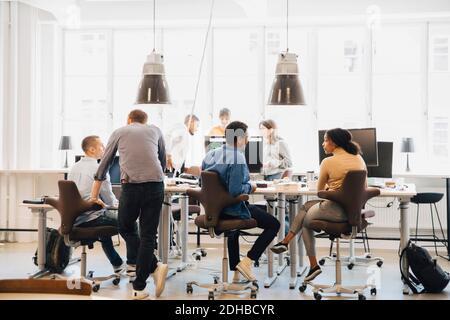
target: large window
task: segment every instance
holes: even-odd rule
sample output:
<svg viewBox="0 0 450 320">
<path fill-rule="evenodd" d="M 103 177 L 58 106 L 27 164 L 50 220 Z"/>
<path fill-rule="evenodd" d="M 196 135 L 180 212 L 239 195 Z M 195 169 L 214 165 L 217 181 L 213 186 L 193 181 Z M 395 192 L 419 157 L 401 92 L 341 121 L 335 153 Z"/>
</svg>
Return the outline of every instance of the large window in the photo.
<svg viewBox="0 0 450 320">
<path fill-rule="evenodd" d="M 107 70 L 108 61 L 107 36 L 106 32 L 67 32 L 65 35 L 65 61 L 64 68 L 65 72 L 63 97 L 64 101 L 63 116 L 64 122 L 63 129 L 63 133 L 67 135 L 71 135 L 74 143 L 74 152 L 78 154 L 81 153 L 81 142 L 82 138 L 88 135 L 98 135 L 104 140 L 108 139 L 110 132 L 110 116 L 108 111 Z"/>
<path fill-rule="evenodd" d="M 299 73 L 308 106 L 292 107 L 276 107 L 266 105 L 279 53 L 286 50 L 286 35 L 283 27 L 254 26 L 238 27 L 214 27 L 211 31 L 204 62 L 195 109 L 201 121 L 199 140 L 218 122 L 218 111 L 225 106 L 231 110 L 233 120 L 242 120 L 249 124 L 251 134 L 259 134 L 258 123 L 264 118 L 272 118 L 278 123 L 279 133 L 289 144 L 294 161 L 294 168 L 302 171 L 318 168 L 317 130 L 335 127 L 376 127 L 378 140 L 394 142 L 394 170 L 403 169 L 404 155 L 400 154 L 400 142 L 403 137 L 413 137 L 417 152 L 410 157 L 414 169 L 423 166 L 431 160 L 439 165 L 448 162 L 450 155 L 450 95 L 448 89 L 450 85 L 450 24 L 402 23 L 384 24 L 373 34 L 363 25 L 295 26 L 290 27 L 289 51 L 298 54 Z M 78 152 L 80 139 L 89 134 L 98 134 L 106 141 L 112 130 L 125 124 L 127 113 L 133 108 L 144 62 L 153 47 L 153 34 L 151 29 L 119 29 L 66 31 L 63 96 L 64 122 L 63 133 L 72 136 Z M 160 106 L 140 106 L 150 115 L 150 122 L 159 125 L 165 133 L 182 120 L 192 108 L 206 31 L 204 27 L 171 27 L 159 28 L 156 33 L 156 49 L 163 54 L 172 104 Z"/>
</svg>

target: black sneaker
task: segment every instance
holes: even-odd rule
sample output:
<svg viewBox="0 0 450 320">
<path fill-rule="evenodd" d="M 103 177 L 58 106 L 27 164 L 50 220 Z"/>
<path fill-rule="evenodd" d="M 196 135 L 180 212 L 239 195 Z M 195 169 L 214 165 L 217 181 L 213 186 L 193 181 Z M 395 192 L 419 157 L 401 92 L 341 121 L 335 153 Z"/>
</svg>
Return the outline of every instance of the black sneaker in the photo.
<svg viewBox="0 0 450 320">
<path fill-rule="evenodd" d="M 307 275 L 305 276 L 304 281 L 307 282 L 311 281 L 317 277 L 322 271 L 320 267 L 318 265 L 313 268 L 310 268 L 310 269 Z"/>
<path fill-rule="evenodd" d="M 287 251 L 288 250 L 288 246 L 285 244 L 281 242 L 279 242 L 270 248 L 271 251 L 277 254 L 279 254 Z"/>
</svg>

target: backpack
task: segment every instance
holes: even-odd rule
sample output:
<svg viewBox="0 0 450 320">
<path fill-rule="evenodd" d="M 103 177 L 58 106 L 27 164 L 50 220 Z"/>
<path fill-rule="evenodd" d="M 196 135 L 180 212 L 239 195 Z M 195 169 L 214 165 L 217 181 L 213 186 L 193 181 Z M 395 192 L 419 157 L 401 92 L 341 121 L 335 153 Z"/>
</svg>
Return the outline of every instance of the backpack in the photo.
<svg viewBox="0 0 450 320">
<path fill-rule="evenodd" d="M 52 273 L 62 273 L 69 263 L 72 255 L 72 248 L 66 245 L 64 241 L 64 237 L 59 234 L 58 230 L 50 228 L 47 228 L 46 233 L 46 258 L 45 267 Z M 34 256 L 32 259 L 35 265 L 38 265 L 37 261 L 37 249 Z"/>
<path fill-rule="evenodd" d="M 400 270 L 402 275 L 402 279 L 410 288 L 415 293 L 439 293 L 447 286 L 450 280 L 450 275 L 441 269 L 436 260 L 431 257 L 427 250 L 414 244 L 410 240 L 407 246 L 402 251 L 400 258 Z M 402 262 L 405 257 L 408 262 L 409 268 L 412 272 L 412 273 L 408 271 L 408 275 L 404 275 L 402 267 Z"/>
</svg>

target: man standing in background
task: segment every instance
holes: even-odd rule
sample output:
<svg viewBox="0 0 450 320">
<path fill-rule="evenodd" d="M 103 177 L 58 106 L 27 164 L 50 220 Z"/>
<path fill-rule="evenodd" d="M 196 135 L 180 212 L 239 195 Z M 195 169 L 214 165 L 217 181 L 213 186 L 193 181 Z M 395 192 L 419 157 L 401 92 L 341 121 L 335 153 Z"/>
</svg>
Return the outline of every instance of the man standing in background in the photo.
<svg viewBox="0 0 450 320">
<path fill-rule="evenodd" d="M 154 252 L 157 231 L 164 194 L 164 171 L 166 163 L 165 146 L 161 130 L 153 125 L 147 125 L 148 116 L 143 110 L 132 110 L 128 116 L 127 125 L 114 131 L 109 140 L 103 157 L 100 164 L 92 186 L 91 199 L 104 205 L 98 197 L 102 183 L 106 178 L 107 173 L 118 150 L 120 162 L 121 176 L 122 191 L 119 203 L 119 233 L 125 240 L 127 248 L 128 265 L 136 265 L 136 278 L 133 283 L 132 299 L 144 299 L 150 295 L 145 289 L 147 277 L 152 274 L 155 285 L 155 296 L 159 297 L 164 289 L 168 266 L 158 262 Z M 139 217 L 139 236 L 135 223 Z"/>
</svg>

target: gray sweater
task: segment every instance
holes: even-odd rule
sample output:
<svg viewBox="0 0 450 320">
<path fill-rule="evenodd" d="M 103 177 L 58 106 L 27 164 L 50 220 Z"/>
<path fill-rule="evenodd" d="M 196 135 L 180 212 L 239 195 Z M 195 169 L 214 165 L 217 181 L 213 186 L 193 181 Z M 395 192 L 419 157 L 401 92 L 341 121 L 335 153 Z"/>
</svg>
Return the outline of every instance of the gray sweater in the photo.
<svg viewBox="0 0 450 320">
<path fill-rule="evenodd" d="M 121 179 L 131 183 L 158 182 L 163 181 L 166 162 L 165 145 L 162 133 L 158 127 L 134 122 L 118 129 L 113 132 L 107 144 L 105 152 L 94 179 L 104 181 L 114 158 L 118 150 L 120 159 L 119 161 L 121 172 Z"/>
</svg>

